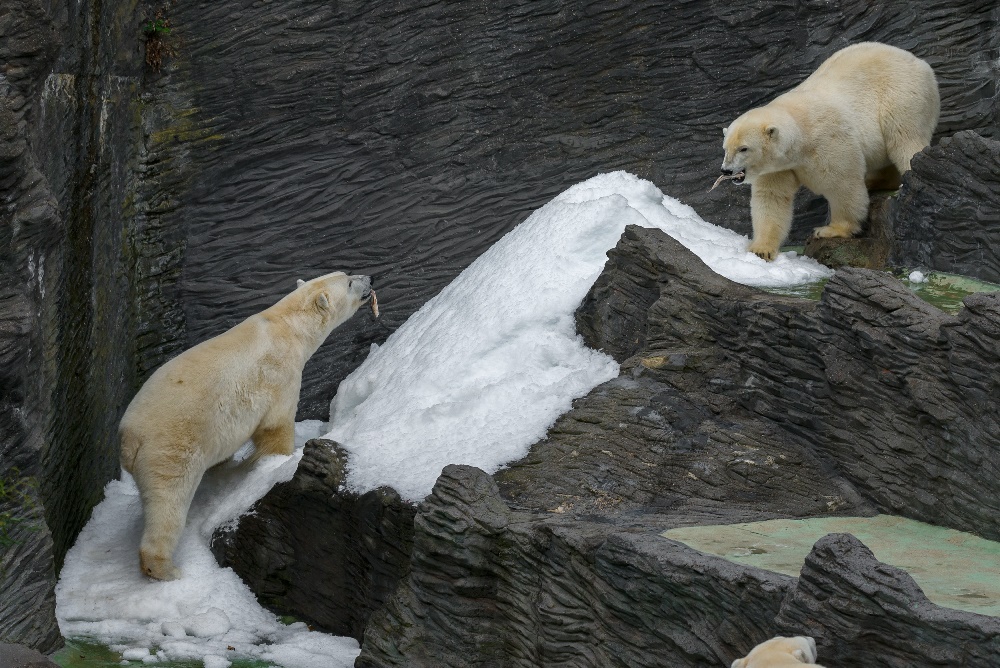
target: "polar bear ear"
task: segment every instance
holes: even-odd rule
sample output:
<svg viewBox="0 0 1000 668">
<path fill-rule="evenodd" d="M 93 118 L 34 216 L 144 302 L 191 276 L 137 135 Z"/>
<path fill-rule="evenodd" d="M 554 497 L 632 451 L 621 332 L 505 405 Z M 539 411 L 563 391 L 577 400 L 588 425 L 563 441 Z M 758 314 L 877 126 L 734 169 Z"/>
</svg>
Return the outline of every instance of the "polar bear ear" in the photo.
<svg viewBox="0 0 1000 668">
<path fill-rule="evenodd" d="M 728 126 L 723 126 L 722 129 L 723 136 L 726 137 L 728 134 Z"/>
<path fill-rule="evenodd" d="M 791 654 L 793 658 L 803 663 L 810 663 L 813 659 L 813 657 L 808 656 L 807 653 L 800 649 L 795 649 Z"/>
<path fill-rule="evenodd" d="M 318 309 L 324 311 L 330 309 L 330 304 L 326 294 L 321 292 L 316 296 L 315 300 L 315 304 Z"/>
<path fill-rule="evenodd" d="M 742 659 L 737 659 L 731 664 L 731 668 L 744 668 L 746 664 L 746 658 L 740 658 Z"/>
<path fill-rule="evenodd" d="M 778 136 L 778 128 L 775 126 L 768 126 L 765 131 L 768 136 L 773 139 Z"/>
<path fill-rule="evenodd" d="M 298 279 L 296 283 L 297 287 L 302 287 L 305 283 L 305 281 L 301 279 Z"/>
</svg>

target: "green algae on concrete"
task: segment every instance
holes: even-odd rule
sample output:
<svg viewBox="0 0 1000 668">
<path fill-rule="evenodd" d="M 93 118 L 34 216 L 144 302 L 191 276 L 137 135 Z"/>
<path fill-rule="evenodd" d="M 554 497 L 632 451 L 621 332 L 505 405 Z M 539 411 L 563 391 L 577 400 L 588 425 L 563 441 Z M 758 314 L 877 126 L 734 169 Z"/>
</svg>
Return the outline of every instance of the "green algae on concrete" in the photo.
<svg viewBox="0 0 1000 668">
<path fill-rule="evenodd" d="M 776 520 L 741 524 L 691 527 L 668 530 L 661 535 L 706 553 L 721 556 L 731 561 L 797 577 L 807 555 L 817 540 L 830 533 L 850 533 L 863 542 L 879 560 L 907 571 L 933 603 L 941 606 L 985 615 L 1000 616 L 1000 543 L 983 539 L 972 534 L 939 527 L 895 516 L 879 515 L 871 518 L 855 517 Z"/>
<path fill-rule="evenodd" d="M 909 270 L 894 273 L 919 297 L 930 304 L 949 314 L 956 314 L 963 306 L 964 298 L 975 293 L 985 293 L 1000 292 L 1000 285 L 968 277 L 942 272 L 932 272 L 927 275 L 925 281 L 917 283 L 908 280 Z M 819 300 L 829 279 L 825 278 L 814 282 L 790 286 L 760 288 L 766 292 L 815 300 Z M 791 250 L 801 250 L 793 247 L 784 247 L 781 252 Z"/>
<path fill-rule="evenodd" d="M 933 272 L 928 275 L 925 282 L 915 283 L 909 282 L 910 289 L 916 294 L 927 302 L 948 313 L 956 313 L 963 307 L 963 299 L 970 294 L 981 292 L 989 293 L 1000 292 L 1000 285 L 962 276 L 939 272 Z"/>
</svg>

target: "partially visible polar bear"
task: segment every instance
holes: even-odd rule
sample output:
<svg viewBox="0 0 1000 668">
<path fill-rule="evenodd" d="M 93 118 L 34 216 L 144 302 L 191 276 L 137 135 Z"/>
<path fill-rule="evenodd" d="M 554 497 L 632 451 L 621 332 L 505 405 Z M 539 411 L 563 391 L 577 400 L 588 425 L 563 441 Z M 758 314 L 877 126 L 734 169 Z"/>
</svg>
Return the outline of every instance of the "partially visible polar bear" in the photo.
<svg viewBox="0 0 1000 668">
<path fill-rule="evenodd" d="M 808 636 L 786 637 L 777 636 L 756 646 L 746 657 L 736 660 L 731 664 L 731 668 L 801 668 L 806 665 L 815 668 L 823 668 L 814 663 L 817 658 L 816 644 L 813 638 Z"/>
<path fill-rule="evenodd" d="M 230 458 L 250 438 L 255 445 L 254 458 L 271 454 L 292 454 L 294 446 L 294 422 L 304 364 L 333 330 L 353 315 L 371 296 L 371 278 L 335 272 L 300 284 L 298 288 L 269 308 L 245 320 L 229 330 L 195 346 L 167 362 L 146 381 L 127 408 L 119 427 L 122 467 L 134 476 L 142 501 L 145 524 L 140 547 L 140 568 L 147 576 L 168 581 L 180 575 L 171 558 L 185 524 L 192 498 L 205 470 Z"/>
<path fill-rule="evenodd" d="M 723 174 L 735 176 L 734 183 L 750 183 L 753 238 L 748 250 L 769 261 L 774 259 L 791 226 L 794 195 L 801 185 L 826 198 L 830 206 L 831 224 L 815 229 L 815 237 L 849 237 L 859 232 L 868 214 L 869 198 L 865 182 L 898 181 L 898 176 L 909 169 L 911 157 L 929 144 L 939 116 L 940 100 L 936 79 L 929 65 L 906 51 L 880 43 L 858 43 L 836 52 L 802 83 L 766 105 L 746 112 L 725 129 Z"/>
</svg>

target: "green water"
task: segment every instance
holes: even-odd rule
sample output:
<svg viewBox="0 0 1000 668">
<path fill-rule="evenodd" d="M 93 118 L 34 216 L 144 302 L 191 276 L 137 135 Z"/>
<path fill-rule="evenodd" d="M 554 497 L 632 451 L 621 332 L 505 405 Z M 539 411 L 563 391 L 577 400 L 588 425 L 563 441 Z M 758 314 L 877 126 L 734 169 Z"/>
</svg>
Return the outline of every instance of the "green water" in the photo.
<svg viewBox="0 0 1000 668">
<path fill-rule="evenodd" d="M 1000 292 L 1000 285 L 952 274 L 935 272 L 930 274 L 926 283 L 910 283 L 904 280 L 913 292 L 929 303 L 948 313 L 957 313 L 963 306 L 962 300 L 968 295 L 979 292 Z"/>
<path fill-rule="evenodd" d="M 963 299 L 971 294 L 982 292 L 1000 292 L 1000 285 L 962 276 L 940 272 L 927 273 L 927 282 L 915 283 L 908 281 L 909 270 L 893 273 L 918 296 L 925 301 L 947 313 L 956 314 L 963 306 Z M 819 301 L 828 279 L 822 279 L 819 281 L 801 285 L 777 288 L 762 288 L 765 292 L 800 297 Z"/>
<path fill-rule="evenodd" d="M 817 518 L 801 520 L 776 520 L 742 524 L 680 528 L 663 532 L 663 536 L 686 544 L 702 552 L 723 557 L 731 561 L 797 577 L 806 557 L 816 541 L 830 533 L 851 533 L 863 542 L 879 560 L 907 571 L 931 601 L 940 606 L 992 616 L 1000 615 L 1000 544 L 970 534 L 894 516 L 880 515 L 875 517 Z"/>
</svg>

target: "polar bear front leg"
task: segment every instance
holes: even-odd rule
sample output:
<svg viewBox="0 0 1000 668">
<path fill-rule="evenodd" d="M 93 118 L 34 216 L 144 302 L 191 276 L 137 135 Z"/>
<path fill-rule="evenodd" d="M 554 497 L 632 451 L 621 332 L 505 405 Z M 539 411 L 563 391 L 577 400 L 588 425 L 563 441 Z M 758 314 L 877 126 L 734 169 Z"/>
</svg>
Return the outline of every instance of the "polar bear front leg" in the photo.
<svg viewBox="0 0 1000 668">
<path fill-rule="evenodd" d="M 772 261 L 778 254 L 781 245 L 787 236 L 792 223 L 794 196 L 800 184 L 791 170 L 763 175 L 757 178 L 752 185 L 751 204 L 751 214 L 753 233 L 753 238 L 748 250 L 767 261 Z"/>
</svg>

